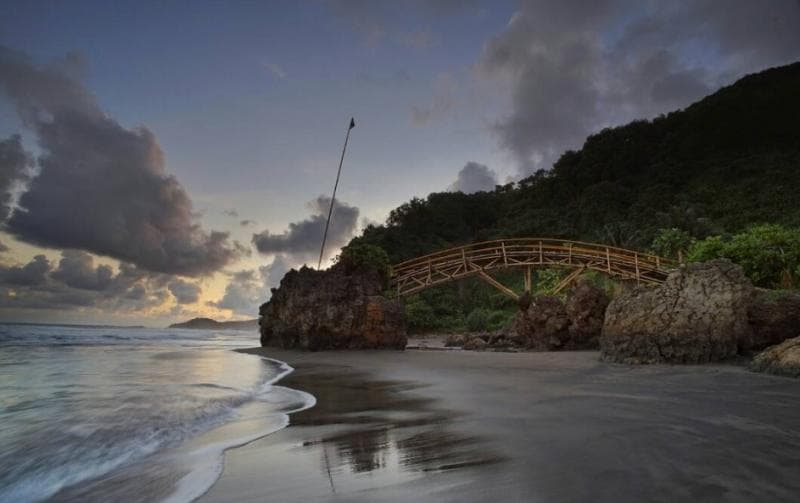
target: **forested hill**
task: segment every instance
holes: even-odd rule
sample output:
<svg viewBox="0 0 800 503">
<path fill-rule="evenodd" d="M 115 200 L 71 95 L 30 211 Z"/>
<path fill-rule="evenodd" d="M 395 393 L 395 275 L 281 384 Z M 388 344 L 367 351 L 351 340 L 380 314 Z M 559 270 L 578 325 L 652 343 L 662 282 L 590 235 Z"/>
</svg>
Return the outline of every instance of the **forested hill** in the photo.
<svg viewBox="0 0 800 503">
<path fill-rule="evenodd" d="M 467 195 L 460 193 L 434 193 L 424 199 L 414 199 L 393 210 L 385 225 L 368 227 L 355 241 L 382 246 L 393 263 L 449 246 L 502 237 L 561 237 L 601 242 L 641 249 L 647 248 L 660 228 L 679 228 L 698 238 L 737 231 L 756 223 L 778 223 L 793 227 L 800 226 L 800 62 L 750 75 L 682 110 L 651 120 L 637 121 L 590 136 L 580 150 L 565 152 L 550 171 L 541 171 L 517 183 L 497 187 L 495 191 Z"/>
</svg>

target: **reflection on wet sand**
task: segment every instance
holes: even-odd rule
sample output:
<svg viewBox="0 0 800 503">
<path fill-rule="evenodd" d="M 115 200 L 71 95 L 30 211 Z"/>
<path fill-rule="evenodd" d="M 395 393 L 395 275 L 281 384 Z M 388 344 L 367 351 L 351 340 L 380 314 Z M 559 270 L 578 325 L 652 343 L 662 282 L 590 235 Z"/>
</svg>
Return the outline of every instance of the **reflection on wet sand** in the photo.
<svg viewBox="0 0 800 503">
<path fill-rule="evenodd" d="M 318 437 L 303 442 L 303 448 L 318 448 L 321 452 L 321 469 L 329 478 L 334 492 L 336 475 L 348 473 L 354 475 L 376 472 L 392 472 L 401 478 L 417 473 L 447 470 L 501 462 L 501 457 L 487 450 L 482 439 L 455 432 L 457 413 L 437 408 L 435 400 L 417 395 L 415 391 L 422 386 L 411 382 L 373 380 L 368 374 L 345 367 L 315 364 L 307 367 L 296 365 L 296 371 L 280 384 L 309 392 L 317 398 L 317 406 L 291 416 L 291 428 L 328 426 Z"/>
</svg>

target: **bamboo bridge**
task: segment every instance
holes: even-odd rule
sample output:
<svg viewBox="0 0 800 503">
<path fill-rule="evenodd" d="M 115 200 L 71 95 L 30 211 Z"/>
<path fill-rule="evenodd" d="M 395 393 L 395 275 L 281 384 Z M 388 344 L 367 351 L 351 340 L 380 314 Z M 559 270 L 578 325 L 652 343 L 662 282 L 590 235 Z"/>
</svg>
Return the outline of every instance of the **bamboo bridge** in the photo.
<svg viewBox="0 0 800 503">
<path fill-rule="evenodd" d="M 524 276 L 524 290 L 529 293 L 532 288 L 532 272 L 535 268 L 552 267 L 573 269 L 553 290 L 554 295 L 563 290 L 585 271 L 591 270 L 603 273 L 613 278 L 641 283 L 663 283 L 670 270 L 678 267 L 676 262 L 654 255 L 600 244 L 558 239 L 534 238 L 517 238 L 482 242 L 452 248 L 402 262 L 392 267 L 390 284 L 398 296 L 410 295 L 432 287 L 471 276 L 477 276 L 512 298 L 519 299 L 518 294 L 492 277 L 490 271 L 511 268 L 522 268 Z"/>
</svg>

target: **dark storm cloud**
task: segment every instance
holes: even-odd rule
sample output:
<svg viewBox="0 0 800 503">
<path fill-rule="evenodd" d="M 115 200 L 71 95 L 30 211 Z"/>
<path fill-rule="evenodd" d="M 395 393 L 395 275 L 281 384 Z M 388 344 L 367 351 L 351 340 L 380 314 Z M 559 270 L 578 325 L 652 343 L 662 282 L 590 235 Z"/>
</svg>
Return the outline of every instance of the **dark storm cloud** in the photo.
<svg viewBox="0 0 800 503">
<path fill-rule="evenodd" d="M 453 192 L 462 192 L 466 194 L 482 191 L 492 191 L 498 183 L 497 177 L 495 172 L 491 170 L 485 165 L 470 161 L 459 171 L 456 181 L 448 189 Z"/>
<path fill-rule="evenodd" d="M 258 251 L 264 254 L 285 254 L 301 261 L 306 260 L 317 259 L 324 231 L 331 199 L 326 196 L 320 196 L 308 204 L 313 216 L 301 221 L 290 223 L 288 229 L 280 234 L 272 234 L 267 230 L 253 235 L 252 242 Z M 329 256 L 347 243 L 357 230 L 359 209 L 337 200 L 334 207 L 326 244 L 327 256 Z"/>
<path fill-rule="evenodd" d="M 26 286 L 39 285 L 45 283 L 47 279 L 47 275 L 51 269 L 51 265 L 48 260 L 44 255 L 37 255 L 28 263 L 22 266 L 0 266 L 0 284 L 7 284 L 19 286 Z"/>
<path fill-rule="evenodd" d="M 39 160 L 40 174 L 30 182 L 29 190 L 20 197 L 19 206 L 7 223 L 7 230 L 22 240 L 45 247 L 80 249 L 130 262 L 151 271 L 195 276 L 214 272 L 241 254 L 242 248 L 238 243 L 231 244 L 227 233 L 203 230 L 196 221 L 189 196 L 175 177 L 166 173 L 163 154 L 153 134 L 145 128 L 127 129 L 103 113 L 91 95 L 64 68 L 76 66 L 71 61 L 48 67 L 35 67 L 25 55 L 0 46 L 0 87 L 15 107 L 24 124 L 36 133 L 42 154 Z"/>
<path fill-rule="evenodd" d="M 0 309 L 67 309 L 78 308 L 111 311 L 134 312 L 161 306 L 172 294 L 179 303 L 196 302 L 200 287 L 170 275 L 149 272 L 123 262 L 116 273 L 109 267 L 103 264 L 95 265 L 93 256 L 81 251 L 62 251 L 58 265 L 55 269 L 44 255 L 38 255 L 25 265 L 0 265 Z"/>
<path fill-rule="evenodd" d="M 201 288 L 199 285 L 179 279 L 174 279 L 168 284 L 168 288 L 179 304 L 191 304 L 197 302 L 201 292 Z"/>
<path fill-rule="evenodd" d="M 477 67 L 480 75 L 510 84 L 511 112 L 493 126 L 501 143 L 517 157 L 523 175 L 539 168 L 548 168 L 565 149 L 578 147 L 587 135 L 605 126 L 621 124 L 636 118 L 649 117 L 688 105 L 714 89 L 747 73 L 790 62 L 800 57 L 800 4 L 795 0 L 752 1 L 748 0 L 714 0 L 659 2 L 618 1 L 608 0 L 593 2 L 553 0 L 523 1 L 504 30 L 486 43 Z"/>
<path fill-rule="evenodd" d="M 87 290 L 93 290 L 102 291 L 107 289 L 111 285 L 113 273 L 111 267 L 104 265 L 94 266 L 93 261 L 93 257 L 87 253 L 82 251 L 65 251 L 62 252 L 62 257 L 56 270 L 52 272 L 51 277 L 56 280 L 60 281 L 69 287 Z"/>
<path fill-rule="evenodd" d="M 27 152 L 23 148 L 20 136 L 14 135 L 6 139 L 0 140 L 0 223 L 5 222 L 11 213 L 12 205 L 13 192 L 16 186 L 29 178 L 31 170 L 34 164 L 32 156 Z"/>
</svg>

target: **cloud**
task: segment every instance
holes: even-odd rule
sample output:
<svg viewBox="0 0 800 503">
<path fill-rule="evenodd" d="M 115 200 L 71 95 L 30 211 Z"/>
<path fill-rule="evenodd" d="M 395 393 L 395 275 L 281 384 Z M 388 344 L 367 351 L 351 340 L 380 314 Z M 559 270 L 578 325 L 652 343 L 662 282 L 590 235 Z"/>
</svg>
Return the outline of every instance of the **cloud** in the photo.
<svg viewBox="0 0 800 503">
<path fill-rule="evenodd" d="M 23 123 L 35 133 L 42 153 L 39 159 L 40 174 L 31 181 L 28 190 L 20 197 L 19 206 L 8 221 L 6 230 L 22 240 L 40 246 L 67 249 L 79 249 L 129 262 L 155 272 L 196 276 L 219 270 L 242 253 L 243 246 L 229 241 L 228 233 L 203 230 L 196 221 L 189 196 L 175 177 L 166 173 L 163 154 L 153 134 L 146 128 L 127 129 L 101 111 L 93 96 L 66 70 L 76 65 L 71 59 L 46 67 L 35 67 L 25 55 L 0 46 L 0 86 L 15 107 Z"/>
<path fill-rule="evenodd" d="M 800 57 L 800 3 L 795 0 L 778 0 L 766 3 L 743 0 L 708 0 L 641 3 L 631 0 L 606 0 L 595 2 L 566 2 L 559 0 L 532 0 L 523 2 L 502 31 L 486 43 L 476 66 L 478 75 L 487 79 L 504 81 L 510 85 L 510 113 L 496 122 L 493 128 L 503 146 L 516 156 L 523 175 L 540 168 L 548 168 L 564 150 L 578 147 L 587 135 L 605 126 L 621 124 L 637 118 L 649 117 L 688 105 L 714 89 L 747 73 L 790 62 Z"/>
<path fill-rule="evenodd" d="M 260 253 L 267 254 L 281 254 L 290 255 L 292 259 L 302 262 L 317 259 L 324 232 L 331 199 L 326 196 L 320 196 L 308 204 L 312 214 L 309 218 L 289 224 L 289 228 L 281 234 L 273 234 L 266 230 L 253 235 L 252 242 Z M 331 256 L 351 239 L 357 230 L 359 214 L 359 209 L 337 200 L 334 206 L 326 243 L 326 258 Z"/>
<path fill-rule="evenodd" d="M 146 271 L 123 262 L 115 273 L 109 266 L 101 264 L 95 265 L 92 255 L 81 251 L 66 250 L 61 252 L 61 257 L 56 268 L 44 255 L 38 255 L 23 265 L 0 265 L 0 310 L 55 310 L 70 311 L 75 309 L 92 310 L 98 314 L 115 313 L 134 313 L 160 308 L 173 294 L 179 302 L 189 303 L 193 294 L 196 302 L 200 287 L 170 275 Z"/>
<path fill-rule="evenodd" d="M 168 288 L 179 304 L 192 304 L 198 301 L 201 292 L 201 288 L 199 285 L 176 278 L 168 284 Z"/>
<path fill-rule="evenodd" d="M 483 191 L 492 191 L 498 183 L 497 176 L 495 172 L 491 170 L 485 165 L 470 161 L 459 171 L 456 181 L 448 189 L 453 192 L 462 192 L 466 194 Z"/>
<path fill-rule="evenodd" d="M 231 274 L 223 296 L 219 301 L 208 303 L 214 308 L 231 310 L 237 314 L 254 317 L 258 315 L 258 307 L 271 297 L 270 288 L 277 287 L 285 274 L 291 267 L 289 261 L 285 256 L 277 255 L 271 263 L 256 270 L 242 270 Z"/>
<path fill-rule="evenodd" d="M 28 263 L 23 266 L 0 266 L 0 283 L 21 286 L 30 286 L 43 284 L 47 279 L 47 275 L 50 271 L 51 265 L 45 255 L 37 255 Z"/>
<path fill-rule="evenodd" d="M 0 141 L 0 223 L 6 221 L 12 211 L 14 191 L 20 183 L 27 181 L 34 164 L 32 155 L 24 150 L 19 134 Z"/>
<path fill-rule="evenodd" d="M 281 80 L 284 80 L 287 76 L 286 72 L 278 65 L 274 63 L 264 63 L 264 67 L 272 73 L 276 77 Z"/>
<path fill-rule="evenodd" d="M 62 282 L 69 287 L 81 289 L 102 291 L 107 289 L 111 284 L 113 273 L 111 267 L 104 265 L 100 265 L 95 268 L 93 263 L 94 259 L 90 254 L 82 251 L 68 251 L 66 250 L 62 252 L 62 257 L 56 270 L 52 272 L 51 277 Z"/>
</svg>

